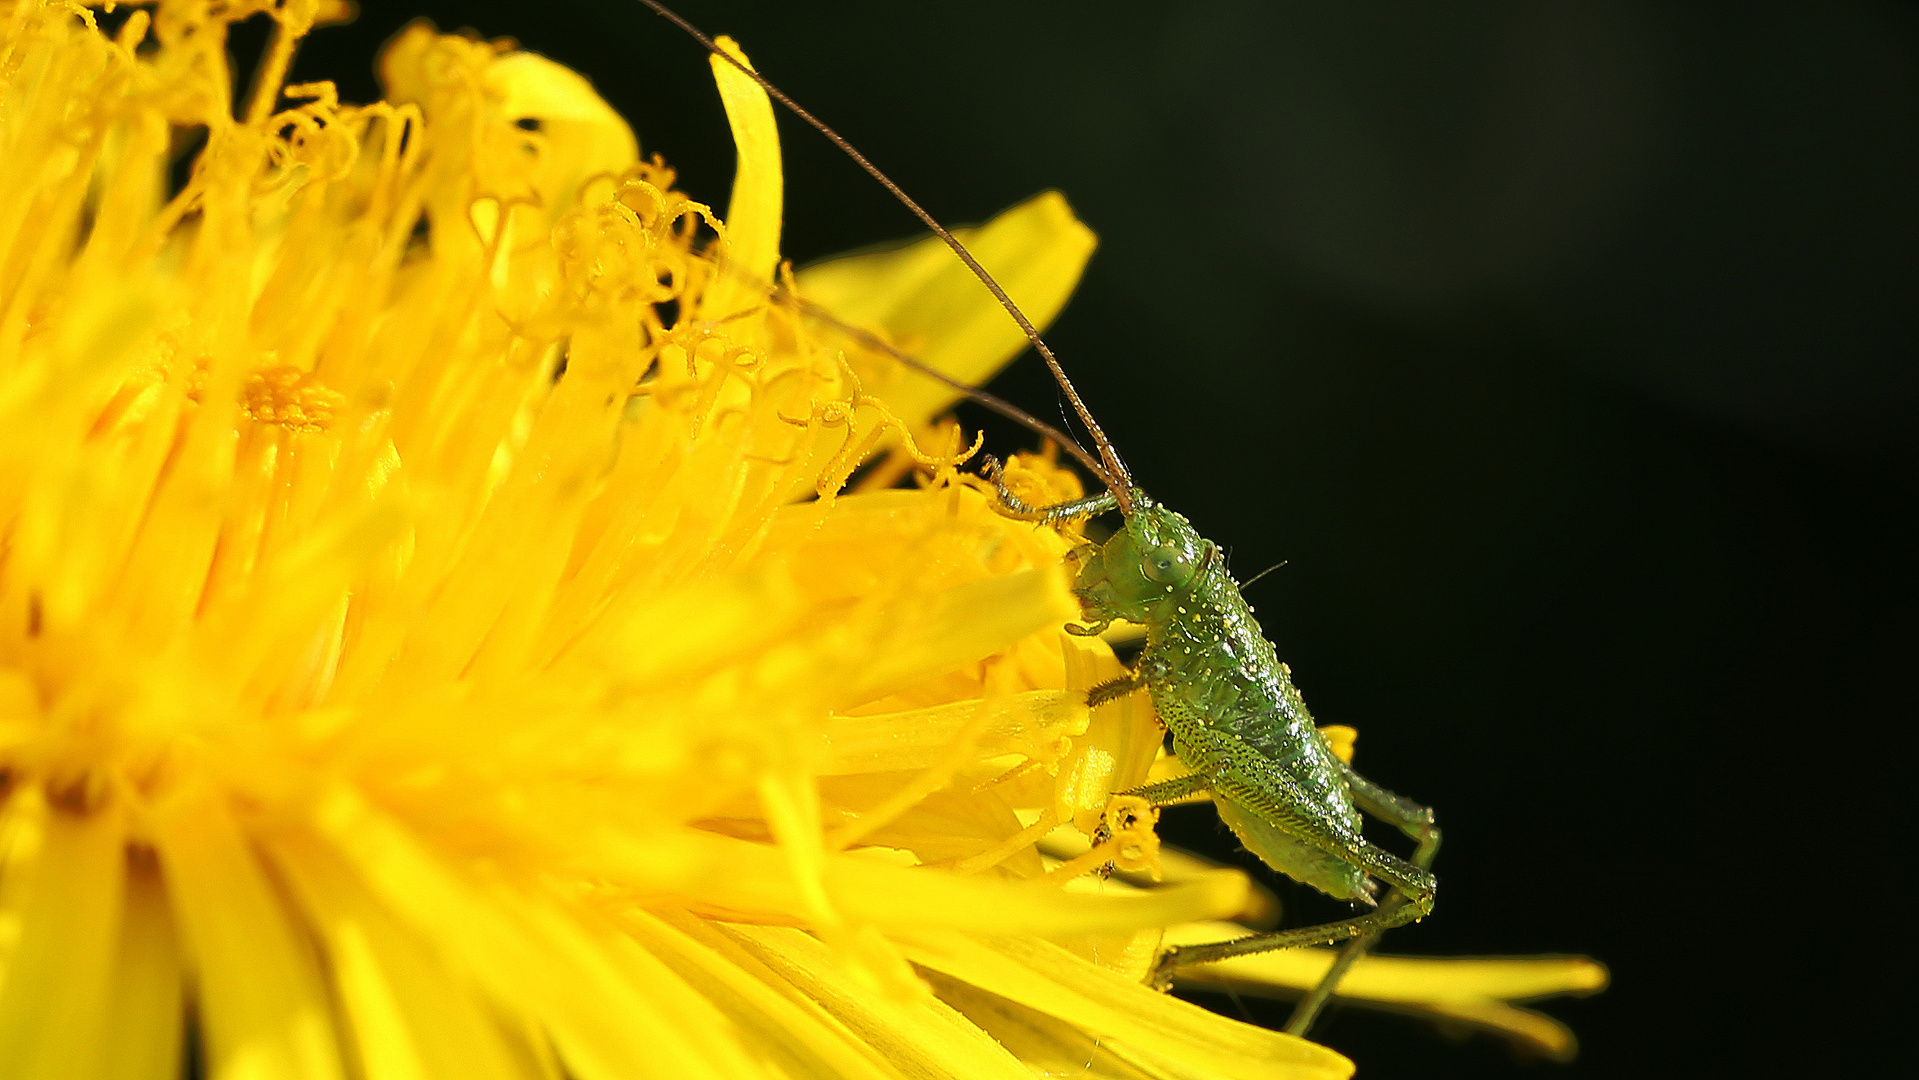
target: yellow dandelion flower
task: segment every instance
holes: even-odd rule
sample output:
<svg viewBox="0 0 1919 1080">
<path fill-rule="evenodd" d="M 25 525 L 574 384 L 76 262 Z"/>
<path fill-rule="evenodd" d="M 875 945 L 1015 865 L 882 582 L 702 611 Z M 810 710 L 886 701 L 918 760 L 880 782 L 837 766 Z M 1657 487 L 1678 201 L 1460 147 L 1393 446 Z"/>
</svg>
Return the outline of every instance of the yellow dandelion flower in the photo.
<svg viewBox="0 0 1919 1080">
<path fill-rule="evenodd" d="M 1120 672 L 1107 647 L 1060 632 L 1074 614 L 1058 535 L 1006 520 L 929 434 L 947 398 L 769 300 L 759 282 L 780 276 L 781 163 L 767 99 L 727 65 L 714 66 L 741 158 L 726 218 L 690 200 L 583 78 L 537 56 L 415 25 L 381 59 L 388 101 L 343 105 L 328 83 L 280 86 L 295 41 L 334 11 L 320 0 L 243 4 L 163 0 L 102 26 L 74 3 L 0 3 L 0 1075 L 172 1077 L 191 1061 L 216 1078 L 1024 1077 L 1048 1068 L 1095 1076 L 1344 1077 L 1351 1065 L 1323 1047 L 1214 1016 L 1140 984 L 1165 928 L 1242 916 L 1253 896 L 1238 873 L 1202 869 L 1149 892 L 1078 876 L 1104 860 L 1152 870 L 1150 821 L 1064 863 L 1040 855 L 1040 840 L 1093 831 L 1112 796 L 1152 769 L 1161 739 L 1144 702 L 1085 707 L 1085 689 Z M 1020 340 L 942 259 L 912 247 L 816 268 L 792 288 L 974 380 L 1007 361 Z M 1049 194 L 977 232 L 978 250 L 1037 316 L 1059 310 L 1093 244 L 1060 199 Z M 263 12 L 279 24 L 254 92 L 232 100 L 227 24 Z M 841 490 L 857 465 L 888 446 L 931 478 L 917 490 Z M 168 170 L 192 139 L 205 139 L 177 191 Z M 1024 482 L 1070 488 L 1075 480 L 1039 462 Z"/>
</svg>

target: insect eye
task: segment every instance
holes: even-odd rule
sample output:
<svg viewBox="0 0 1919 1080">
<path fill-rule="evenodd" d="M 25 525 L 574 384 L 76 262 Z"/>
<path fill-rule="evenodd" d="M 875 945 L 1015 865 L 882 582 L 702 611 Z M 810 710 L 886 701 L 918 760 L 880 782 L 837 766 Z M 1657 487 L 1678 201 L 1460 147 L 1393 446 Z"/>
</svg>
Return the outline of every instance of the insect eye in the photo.
<svg viewBox="0 0 1919 1080">
<path fill-rule="evenodd" d="M 1162 545 L 1147 552 L 1143 559 L 1143 572 L 1149 580 L 1176 585 L 1191 576 L 1192 564 L 1176 546 Z"/>
</svg>

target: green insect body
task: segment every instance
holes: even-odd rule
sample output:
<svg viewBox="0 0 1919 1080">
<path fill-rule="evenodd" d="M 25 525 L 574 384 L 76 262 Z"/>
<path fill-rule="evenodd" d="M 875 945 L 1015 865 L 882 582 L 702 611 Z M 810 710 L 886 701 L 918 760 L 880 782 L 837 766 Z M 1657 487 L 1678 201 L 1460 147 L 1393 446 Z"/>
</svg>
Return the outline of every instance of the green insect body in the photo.
<svg viewBox="0 0 1919 1080">
<path fill-rule="evenodd" d="M 1440 842 L 1431 812 L 1370 783 L 1332 752 L 1213 544 L 1201 537 L 1186 519 L 1133 488 L 1123 507 L 1112 491 L 1052 507 L 1028 507 L 1001 483 L 998 488 L 1005 513 L 1028 520 L 1060 522 L 1121 508 L 1125 524 L 1102 544 L 1079 548 L 1075 592 L 1089 625 L 1075 632 L 1097 633 L 1116 620 L 1144 625 L 1147 638 L 1134 675 L 1094 688 L 1088 699 L 1094 705 L 1144 688 L 1189 774 L 1128 792 L 1159 806 L 1205 790 L 1240 841 L 1272 868 L 1337 898 L 1374 905 L 1378 880 L 1393 886 L 1395 895 L 1375 911 L 1330 924 L 1172 950 L 1162 957 L 1154 978 L 1165 983 L 1176 967 L 1276 948 L 1352 940 L 1328 977 L 1300 1009 L 1289 1028 L 1303 1030 L 1332 991 L 1335 981 L 1381 931 L 1421 917 L 1432 909 L 1435 881 L 1427 870 Z M 1359 809 L 1376 814 L 1420 842 L 1413 861 L 1402 860 L 1363 839 Z"/>
<path fill-rule="evenodd" d="M 1350 845 L 1359 842 L 1359 823 L 1340 761 L 1321 738 L 1304 703 L 1226 569 L 1183 516 L 1139 499 L 1124 529 L 1082 558 L 1077 591 L 1089 620 L 1120 619 L 1144 625 L 1148 632 L 1138 671 L 1180 760 L 1196 774 L 1207 776 L 1222 818 L 1256 855 L 1273 868 L 1341 899 L 1371 901 L 1374 891 L 1367 873 L 1343 856 L 1305 843 L 1259 811 L 1261 786 L 1283 788 L 1289 796 L 1288 816 L 1303 826 L 1319 825 Z"/>
</svg>

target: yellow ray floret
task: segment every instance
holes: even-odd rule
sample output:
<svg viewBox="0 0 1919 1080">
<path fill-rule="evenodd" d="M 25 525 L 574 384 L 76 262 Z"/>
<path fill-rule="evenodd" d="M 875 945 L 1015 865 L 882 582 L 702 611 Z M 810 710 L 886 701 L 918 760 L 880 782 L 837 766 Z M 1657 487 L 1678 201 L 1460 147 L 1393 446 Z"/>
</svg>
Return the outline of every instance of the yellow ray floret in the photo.
<svg viewBox="0 0 1919 1080">
<path fill-rule="evenodd" d="M 1446 1023 L 1485 1029 L 1533 1052 L 1555 1060 L 1571 1060 L 1578 1044 L 1571 1030 L 1557 1020 L 1513 1003 L 1550 996 L 1591 994 L 1605 988 L 1609 978 L 1604 966 L 1583 956 L 1433 958 L 1368 955 L 1360 960 L 1341 981 L 1338 994 L 1345 1000 L 1428 1015 Z M 1298 949 L 1249 956 L 1198 967 L 1182 975 L 1182 984 L 1240 994 L 1298 996 L 1311 989 L 1333 961 L 1334 949 Z M 1229 924 L 1182 926 L 1166 935 L 1167 944 L 1203 943 L 1241 935 L 1245 928 Z"/>
</svg>

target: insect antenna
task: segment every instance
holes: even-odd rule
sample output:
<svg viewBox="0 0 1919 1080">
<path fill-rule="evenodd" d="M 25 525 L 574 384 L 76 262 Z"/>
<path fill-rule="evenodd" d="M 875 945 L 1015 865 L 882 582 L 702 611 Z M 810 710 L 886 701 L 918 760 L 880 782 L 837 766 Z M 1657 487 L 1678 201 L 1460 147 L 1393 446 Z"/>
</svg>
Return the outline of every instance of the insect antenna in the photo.
<svg viewBox="0 0 1919 1080">
<path fill-rule="evenodd" d="M 1106 470 L 1102 463 L 1064 432 L 992 393 L 962 382 L 864 328 L 842 321 L 821 305 L 789 292 L 782 292 L 783 296 L 795 303 L 802 313 L 826 323 L 865 346 L 881 353 L 969 398 L 1057 444 L 1096 475 L 1106 481 Z"/>
<path fill-rule="evenodd" d="M 995 394 L 957 379 L 868 329 L 843 320 L 826 307 L 799 294 L 784 284 L 770 284 L 761 277 L 740 268 L 722 254 L 710 253 L 706 256 L 714 267 L 765 294 L 775 302 L 789 305 L 803 315 L 829 326 L 863 346 L 885 355 L 918 373 L 972 400 L 1063 448 L 1090 471 L 1104 479 L 1105 468 L 1102 462 L 1083 448 L 1070 435 Z M 725 318 L 731 319 L 747 314 L 742 310 Z"/>
<path fill-rule="evenodd" d="M 1263 570 L 1246 581 L 1238 585 L 1239 590 L 1243 592 L 1259 580 L 1286 565 L 1289 560 L 1283 560 Z"/>
<path fill-rule="evenodd" d="M 756 71 L 719 46 L 695 26 L 657 0 L 639 0 L 643 4 L 681 29 L 715 56 L 720 57 L 758 85 L 768 95 L 829 140 L 886 189 L 940 238 L 985 286 L 1018 325 L 1044 361 L 1096 445 L 1100 463 L 1097 467 L 1080 454 L 1075 455 L 1097 474 L 1113 495 L 1123 514 L 1132 510 L 1132 487 L 1130 473 L 1047 344 L 1019 306 L 955 235 L 924 209 L 848 141 L 793 100 Z M 1067 447 L 1075 446 L 1072 440 L 1047 435 Z M 929 366 L 914 362 L 915 370 L 932 372 Z M 950 385 L 959 386 L 957 381 L 937 376 Z"/>
</svg>

